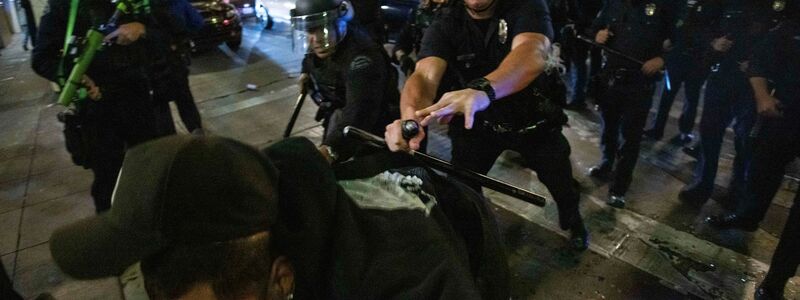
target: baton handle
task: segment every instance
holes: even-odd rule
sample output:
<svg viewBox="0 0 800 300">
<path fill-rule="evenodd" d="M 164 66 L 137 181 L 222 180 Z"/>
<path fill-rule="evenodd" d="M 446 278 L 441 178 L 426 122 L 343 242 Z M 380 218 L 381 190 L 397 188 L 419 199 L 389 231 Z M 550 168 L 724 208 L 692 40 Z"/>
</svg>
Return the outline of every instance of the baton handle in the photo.
<svg viewBox="0 0 800 300">
<path fill-rule="evenodd" d="M 480 185 L 512 197 L 519 199 L 537 206 L 543 207 L 546 202 L 545 197 L 496 179 L 487 176 L 468 169 L 456 166 L 446 161 L 427 154 L 415 151 L 411 151 L 411 155 L 426 164 L 435 169 L 461 178 L 478 182 Z M 344 129 L 344 135 L 361 141 L 373 146 L 381 148 L 387 148 L 385 140 L 368 132 L 352 126 L 346 126 Z"/>
<path fill-rule="evenodd" d="M 304 91 L 297 98 L 294 110 L 285 130 L 283 136 L 285 138 L 289 137 L 296 121 L 302 108 L 303 103 L 306 96 L 306 92 Z"/>
<path fill-rule="evenodd" d="M 610 53 L 623 58 L 632 62 L 639 64 L 644 65 L 644 62 L 627 54 L 621 52 L 608 46 L 598 43 L 591 39 L 587 37 L 582 35 L 578 35 L 577 38 L 582 41 L 589 44 L 600 48 Z"/>
</svg>

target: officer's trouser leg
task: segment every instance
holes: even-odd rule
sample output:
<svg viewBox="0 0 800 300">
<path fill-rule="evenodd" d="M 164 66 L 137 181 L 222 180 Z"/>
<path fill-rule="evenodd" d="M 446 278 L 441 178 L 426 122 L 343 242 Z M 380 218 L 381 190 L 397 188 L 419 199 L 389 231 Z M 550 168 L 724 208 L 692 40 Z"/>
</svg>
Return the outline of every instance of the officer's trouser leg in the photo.
<svg viewBox="0 0 800 300">
<path fill-rule="evenodd" d="M 700 157 L 695 168 L 693 176 L 693 181 L 689 188 L 691 189 L 710 196 L 713 190 L 715 177 L 717 173 L 718 161 L 725 130 L 730 123 L 733 117 L 732 106 L 730 81 L 717 78 L 711 78 L 709 84 L 705 97 L 705 102 L 700 125 Z"/>
<path fill-rule="evenodd" d="M 190 89 L 188 77 L 188 70 L 174 75 L 175 77 L 175 95 L 174 100 L 178 109 L 181 119 L 189 132 L 191 132 L 202 127 L 201 118 L 197 107 Z"/>
<path fill-rule="evenodd" d="M 700 100 L 700 93 L 706 77 L 707 73 L 702 67 L 690 66 L 692 70 L 688 71 L 687 77 L 684 81 L 684 91 L 685 97 L 681 115 L 679 119 L 679 132 L 685 134 L 691 133 L 694 127 L 696 116 L 697 118 L 697 110 Z"/>
<path fill-rule="evenodd" d="M 780 119 L 763 119 L 758 137 L 753 141 L 754 152 L 748 176 L 748 182 L 751 194 L 750 198 L 741 198 L 737 208 L 737 215 L 748 220 L 759 222 L 763 219 L 783 180 L 786 165 L 793 161 L 800 151 L 800 122 L 793 119 L 782 118 Z"/>
<path fill-rule="evenodd" d="M 686 68 L 685 63 L 681 61 L 674 61 L 682 59 L 683 56 L 666 58 L 668 59 L 667 67 L 669 71 L 670 79 L 671 89 L 667 89 L 665 85 L 662 89 L 661 95 L 660 95 L 658 108 L 654 119 L 650 128 L 658 136 L 662 136 L 667 122 L 669 118 L 669 114 L 675 98 L 679 92 L 682 84 L 686 83 Z"/>
<path fill-rule="evenodd" d="M 557 205 L 559 214 L 559 222 L 561 229 L 566 230 L 583 224 L 579 209 L 580 194 L 573 183 L 572 168 L 569 156 L 571 151 L 569 143 L 561 133 L 557 132 L 545 137 L 532 140 L 522 139 L 518 140 L 513 150 L 517 151 L 524 157 L 526 166 L 536 172 L 539 179 L 547 188 L 552 195 Z"/>
<path fill-rule="evenodd" d="M 572 99 L 570 103 L 575 105 L 584 104 L 586 96 L 586 89 L 588 81 L 588 67 L 585 60 L 588 58 L 589 50 L 585 43 L 576 43 L 571 60 L 574 67 L 571 69 L 570 73 L 574 73 L 574 77 L 571 76 L 571 79 L 575 79 L 570 81 L 572 93 Z"/>
<path fill-rule="evenodd" d="M 789 278 L 795 275 L 797 269 L 800 264 L 800 255 L 797 254 L 800 249 L 800 192 L 796 196 L 778 245 L 771 261 L 770 268 L 762 284 L 766 288 L 771 291 L 777 291 L 782 292 Z"/>
<path fill-rule="evenodd" d="M 616 160 L 622 115 L 622 108 L 618 102 L 624 96 L 613 88 L 609 88 L 606 92 L 599 96 L 598 103 L 600 103 L 600 111 L 602 126 L 600 145 L 602 154 L 602 159 L 601 164 L 611 166 L 613 166 Z"/>
<path fill-rule="evenodd" d="M 752 90 L 748 93 L 740 96 L 737 100 L 734 105 L 735 122 L 733 126 L 735 137 L 734 143 L 736 152 L 735 158 L 733 164 L 733 172 L 730 183 L 728 187 L 730 193 L 734 196 L 741 202 L 750 197 L 750 191 L 747 185 L 752 157 L 752 142 L 749 136 L 755 122 L 755 101 L 752 96 Z"/>
<path fill-rule="evenodd" d="M 615 175 L 614 180 L 609 189 L 609 193 L 613 195 L 623 196 L 627 191 L 632 180 L 632 175 L 638 159 L 642 137 L 643 129 L 647 118 L 647 114 L 652 102 L 652 95 L 654 91 L 654 87 L 652 83 L 643 83 L 639 84 L 625 86 L 628 96 L 619 100 L 624 100 L 621 104 L 621 141 L 618 154 L 618 160 L 615 169 Z"/>
<path fill-rule="evenodd" d="M 96 211 L 101 212 L 109 209 L 111 205 L 111 198 L 118 174 L 121 167 L 127 149 L 156 137 L 155 119 L 153 105 L 149 95 L 149 89 L 146 84 L 136 85 L 131 84 L 123 92 L 106 95 L 107 99 L 114 99 L 113 101 L 93 103 L 94 108 L 93 114 L 98 121 L 96 125 L 97 129 L 96 141 L 91 151 L 92 170 L 95 176 L 91 193 L 94 199 Z"/>
<path fill-rule="evenodd" d="M 452 163 L 456 166 L 465 168 L 483 174 L 487 174 L 500 154 L 504 150 L 498 141 L 488 133 L 481 133 L 477 131 L 480 129 L 466 130 L 463 127 L 463 123 L 457 122 L 451 122 L 450 129 L 450 135 L 452 142 L 452 147 L 451 151 L 452 157 Z M 481 187 L 479 183 L 472 181 L 462 180 L 467 185 L 479 192 L 481 191 Z"/>
<path fill-rule="evenodd" d="M 174 122 L 172 115 L 171 110 L 169 103 L 167 99 L 161 99 L 159 94 L 157 93 L 153 96 L 159 97 L 154 102 L 154 114 L 156 126 L 156 131 L 159 136 L 164 136 L 171 135 L 176 133 Z"/>
<path fill-rule="evenodd" d="M 0 299 L 9 300 L 22 300 L 23 298 L 13 289 L 13 285 L 11 280 L 7 274 L 12 272 L 13 270 L 8 269 L 8 273 L 7 272 L 0 260 Z"/>
</svg>

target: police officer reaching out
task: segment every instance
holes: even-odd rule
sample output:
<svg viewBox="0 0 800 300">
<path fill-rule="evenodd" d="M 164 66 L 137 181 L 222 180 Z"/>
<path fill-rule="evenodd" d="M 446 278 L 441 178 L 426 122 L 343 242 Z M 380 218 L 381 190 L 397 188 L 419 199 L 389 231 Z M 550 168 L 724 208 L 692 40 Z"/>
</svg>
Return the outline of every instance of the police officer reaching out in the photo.
<svg viewBox="0 0 800 300">
<path fill-rule="evenodd" d="M 579 193 L 573 184 L 569 144 L 560 131 L 566 119 L 562 111 L 535 89 L 534 79 L 543 75 L 553 33 L 545 0 L 468 0 L 457 3 L 435 21 L 425 32 L 415 71 L 407 80 L 401 96 L 401 115 L 404 120 L 417 120 L 424 126 L 437 119 L 441 122 L 449 122 L 449 131 L 452 141 L 452 162 L 456 165 L 486 174 L 502 151 L 513 150 L 520 153 L 525 160 L 525 166 L 533 169 L 552 194 L 558 206 L 560 227 L 571 232 L 571 242 L 576 249 L 582 250 L 588 246 L 588 235 L 578 209 Z M 385 134 L 388 146 L 394 151 L 418 149 L 425 135 L 424 130 L 407 142 L 402 138 L 401 119 L 387 125 Z M 461 89 L 447 92 L 434 104 L 435 94 L 448 68 L 453 70 Z"/>
<path fill-rule="evenodd" d="M 612 178 L 607 203 L 614 207 L 623 208 L 625 204 L 625 196 L 630 186 L 635 165 L 638 159 L 643 129 L 651 103 L 658 72 L 664 65 L 662 54 L 662 43 L 671 37 L 675 18 L 674 4 L 672 0 L 608 0 L 592 26 L 596 32 L 595 41 L 608 46 L 641 61 L 645 61 L 643 65 L 620 56 L 607 53 L 607 62 L 600 74 L 603 86 L 597 97 L 602 119 L 602 134 L 601 139 L 602 161 L 588 171 L 591 176 L 603 179 Z"/>
<path fill-rule="evenodd" d="M 319 106 L 317 121 L 322 120 L 325 130 L 322 144 L 318 150 L 331 161 L 343 160 L 357 154 L 359 150 L 358 145 L 348 142 L 343 135 L 344 126 L 354 126 L 378 134 L 383 133 L 383 125 L 397 117 L 397 106 L 399 95 L 397 88 L 397 74 L 384 50 L 360 27 L 348 23 L 352 18 L 353 11 L 349 2 L 340 0 L 298 0 L 292 12 L 293 42 L 296 49 L 307 53 L 303 61 L 303 75 L 301 75 L 301 88 L 309 90 L 312 98 Z"/>
</svg>

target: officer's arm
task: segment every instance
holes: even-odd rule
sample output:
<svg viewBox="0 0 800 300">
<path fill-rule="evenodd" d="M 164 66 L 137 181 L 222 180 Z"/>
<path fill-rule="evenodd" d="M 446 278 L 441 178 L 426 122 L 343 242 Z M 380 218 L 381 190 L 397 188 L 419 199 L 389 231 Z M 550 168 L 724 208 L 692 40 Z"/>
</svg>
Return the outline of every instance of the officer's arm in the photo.
<svg viewBox="0 0 800 300">
<path fill-rule="evenodd" d="M 67 15 L 69 7 L 63 4 L 68 1 L 51 0 L 48 4 L 48 8 L 41 18 L 38 33 L 36 45 L 32 53 L 32 69 L 39 75 L 51 81 L 57 82 L 57 72 L 60 59 L 60 51 L 63 46 L 66 31 Z M 66 74 L 69 70 L 64 71 Z"/>
<path fill-rule="evenodd" d="M 434 56 L 430 56 L 417 61 L 414 73 L 409 76 L 402 90 L 400 103 L 401 119 L 413 119 L 422 120 L 415 116 L 415 111 L 432 105 L 435 99 L 437 89 L 440 81 L 447 67 L 447 63 L 444 59 Z"/>
<path fill-rule="evenodd" d="M 490 82 L 495 91 L 496 99 L 500 99 L 517 92 L 528 86 L 539 74 L 543 72 L 545 65 L 545 55 L 550 46 L 550 41 L 544 34 L 527 32 L 516 35 L 512 42 L 512 50 L 501 63 L 497 69 L 485 76 Z"/>
<path fill-rule="evenodd" d="M 395 69 L 389 70 L 383 58 L 377 55 L 359 55 L 350 62 L 345 80 L 346 105 L 341 109 L 341 117 L 328 125 L 331 133 L 326 135 L 322 144 L 331 147 L 338 155 L 340 159 L 346 159 L 353 155 L 356 147 L 345 140 L 343 133 L 344 126 L 352 126 L 369 130 L 376 128 L 378 120 L 383 114 L 384 103 L 388 100 L 384 94 L 384 88 L 390 78 L 388 72 Z"/>
</svg>

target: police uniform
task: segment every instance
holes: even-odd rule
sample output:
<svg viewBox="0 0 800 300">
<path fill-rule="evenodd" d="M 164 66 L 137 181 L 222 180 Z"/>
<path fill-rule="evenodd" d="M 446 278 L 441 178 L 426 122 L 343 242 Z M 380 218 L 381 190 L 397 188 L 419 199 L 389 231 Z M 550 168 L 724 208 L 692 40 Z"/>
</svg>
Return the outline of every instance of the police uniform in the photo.
<svg viewBox="0 0 800 300">
<path fill-rule="evenodd" d="M 186 0 L 178 0 L 176 1 L 154 1 L 153 12 L 159 23 L 158 46 L 164 50 L 159 51 L 162 55 L 151 64 L 150 76 L 153 87 L 153 94 L 158 134 L 162 136 L 176 133 L 174 122 L 169 104 L 172 100 L 176 104 L 182 122 L 190 133 L 202 132 L 202 121 L 190 88 L 188 79 L 191 50 L 190 37 L 203 27 L 203 19 L 199 12 Z"/>
<path fill-rule="evenodd" d="M 81 114 L 85 116 L 84 130 L 90 141 L 87 167 L 91 168 L 95 176 L 91 191 L 97 212 L 105 211 L 110 208 L 111 197 L 126 149 L 155 137 L 155 124 L 147 72 L 148 52 L 152 45 L 145 37 L 128 46 L 115 45 L 107 46 L 102 50 L 97 52 L 91 65 L 86 73 L 101 89 L 102 99 L 95 101 L 88 99 L 83 100 L 81 106 Z M 49 0 L 47 12 L 41 18 L 37 46 L 33 49 L 32 66 L 36 73 L 54 82 L 59 80 L 58 68 L 65 36 L 70 5 L 70 0 Z M 98 25 L 107 21 L 116 8 L 110 1 L 80 1 L 74 34 L 82 37 L 92 25 Z M 125 20 L 131 17 L 126 15 L 120 22 L 137 21 L 149 26 L 153 23 L 146 16 Z M 64 73 L 67 74 L 71 68 L 71 59 L 65 59 Z"/>
<path fill-rule="evenodd" d="M 666 55 L 665 59 L 671 85 L 671 89 L 664 88 L 661 95 L 656 115 L 652 122 L 650 128 L 644 132 L 648 137 L 658 140 L 663 136 L 665 126 L 674 100 L 683 83 L 685 97 L 682 111 L 679 121 L 679 132 L 681 136 L 674 140 L 684 144 L 691 141 L 691 134 L 694 126 L 701 89 L 709 72 L 704 56 L 708 52 L 710 47 L 708 35 L 708 20 L 713 20 L 714 16 L 718 15 L 721 8 L 719 0 L 687 0 L 681 9 L 676 24 L 675 36 L 673 40 L 673 47 Z"/>
<path fill-rule="evenodd" d="M 571 99 L 569 102 L 568 108 L 584 109 L 587 91 L 588 76 L 594 76 L 601 68 L 602 59 L 601 50 L 581 41 L 576 41 L 571 44 L 571 49 L 566 49 L 569 56 L 569 60 L 567 64 L 570 69 L 568 82 L 571 93 Z M 575 2 L 577 6 L 576 11 L 575 29 L 576 33 L 583 35 L 590 29 L 592 22 L 599 12 L 602 7 L 602 0 L 580 0 Z M 591 58 L 590 63 L 591 68 L 588 71 L 586 62 L 587 58 Z"/>
<path fill-rule="evenodd" d="M 406 24 L 398 36 L 397 41 L 391 55 L 395 55 L 399 51 L 404 51 L 405 57 L 393 57 L 398 61 L 402 71 L 407 74 L 413 73 L 414 67 L 414 61 L 408 56 L 412 53 L 420 51 L 419 50 L 423 35 L 426 29 L 431 25 L 435 18 L 439 16 L 448 3 L 440 4 L 434 3 L 430 0 L 428 6 L 416 8 L 412 11 L 411 16 Z"/>
<path fill-rule="evenodd" d="M 729 193 L 735 198 L 742 199 L 749 197 L 746 182 L 746 177 L 752 156 L 748 136 L 755 122 L 755 106 L 752 89 L 745 74 L 741 68 L 751 54 L 753 46 L 764 37 L 768 29 L 773 27 L 783 11 L 774 9 L 771 1 L 743 0 L 729 0 L 723 2 L 721 13 L 712 24 L 720 24 L 712 36 L 717 37 L 727 36 L 733 42 L 733 46 L 726 52 L 711 52 L 708 57 L 711 63 L 711 72 L 708 79 L 699 130 L 700 136 L 700 157 L 695 168 L 692 182 L 681 191 L 679 196 L 682 200 L 699 204 L 707 200 L 713 191 L 718 165 L 719 156 L 726 128 L 732 123 L 735 135 L 734 143 L 736 151 Z"/>
<path fill-rule="evenodd" d="M 634 168 L 638 159 L 643 129 L 651 103 L 657 76 L 646 76 L 641 70 L 641 64 L 627 60 L 619 56 L 606 53 L 606 65 L 599 75 L 602 80 L 602 90 L 598 92 L 597 99 L 602 119 L 602 134 L 601 138 L 602 162 L 590 171 L 591 176 L 606 177 L 614 171 L 614 178 L 609 190 L 609 204 L 619 207 L 624 205 L 624 196 L 630 185 Z M 672 36 L 676 14 L 673 0 L 645 0 L 637 1 L 611 0 L 606 2 L 593 26 L 594 33 L 607 27 L 613 34 L 606 43 L 609 47 L 631 56 L 641 61 L 645 61 L 662 56 L 662 43 Z"/>
<path fill-rule="evenodd" d="M 537 95 L 538 80 L 518 92 L 492 102 L 486 110 L 476 113 L 473 129 L 465 129 L 463 117 L 457 116 L 450 121 L 449 132 L 452 142 L 452 164 L 486 174 L 503 150 L 512 150 L 521 154 L 525 161 L 525 166 L 537 172 L 539 178 L 552 194 L 558 206 L 560 227 L 585 238 L 586 234 L 578 208 L 579 194 L 573 183 L 571 164 L 569 159 L 570 147 L 566 139 L 561 133 L 561 128 L 566 119 L 560 108 L 554 107 L 552 101 Z M 469 82 L 483 77 L 496 69 L 511 50 L 512 41 L 516 35 L 526 32 L 540 33 L 552 39 L 553 34 L 546 3 L 542 0 L 528 0 L 520 1 L 496 0 L 494 13 L 491 18 L 480 20 L 472 19 L 467 13 L 463 3 L 459 2 L 453 5 L 450 10 L 435 21 L 424 35 L 419 58 L 437 57 L 445 60 L 460 89 L 466 88 Z M 480 185 L 472 182 L 472 187 L 480 191 Z"/>
<path fill-rule="evenodd" d="M 353 156 L 359 148 L 343 136 L 344 126 L 354 126 L 381 136 L 385 130 L 385 125 L 399 116 L 399 93 L 397 89 L 397 75 L 382 47 L 378 46 L 366 33 L 357 26 L 349 25 L 344 39 L 338 43 L 332 56 L 322 60 L 312 53 L 307 54 L 303 62 L 303 73 L 309 74 L 312 93 L 311 97 L 319 106 L 317 120 L 322 120 L 325 131 L 322 144 L 329 146 L 337 153 L 340 160 Z"/>
<path fill-rule="evenodd" d="M 768 78 L 775 89 L 774 96 L 781 102 L 783 116 L 776 118 L 761 118 L 754 142 L 754 153 L 749 180 L 752 197 L 738 205 L 736 215 L 742 223 L 756 224 L 762 220 L 783 179 L 785 167 L 800 154 L 800 17 L 795 20 L 784 22 L 774 30 L 757 46 L 749 63 L 748 76 Z M 768 294 L 779 300 L 787 280 L 794 275 L 800 262 L 800 258 L 797 254 L 800 249 L 800 193 L 796 196 L 779 243 L 772 259 L 770 269 L 761 286 Z"/>
</svg>

